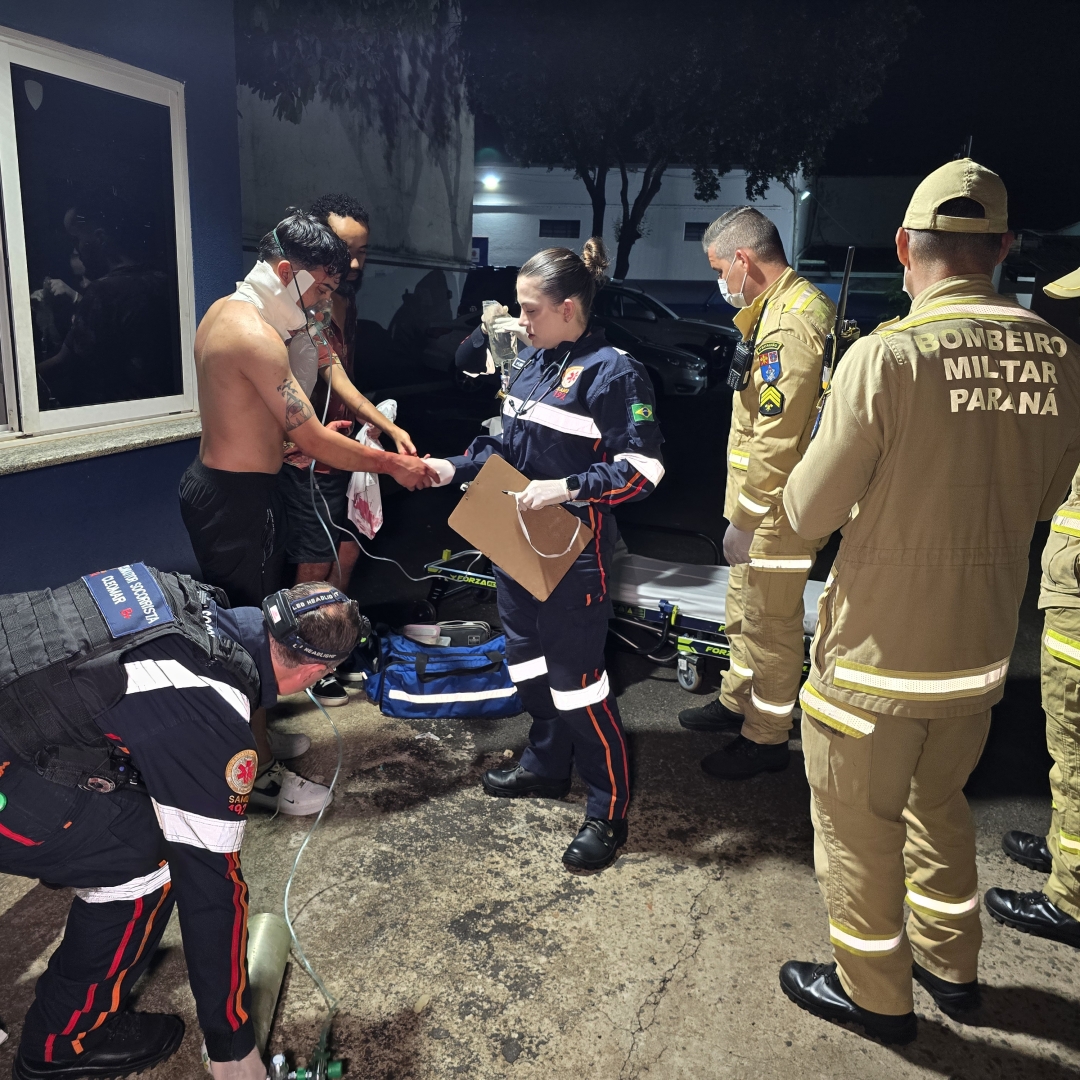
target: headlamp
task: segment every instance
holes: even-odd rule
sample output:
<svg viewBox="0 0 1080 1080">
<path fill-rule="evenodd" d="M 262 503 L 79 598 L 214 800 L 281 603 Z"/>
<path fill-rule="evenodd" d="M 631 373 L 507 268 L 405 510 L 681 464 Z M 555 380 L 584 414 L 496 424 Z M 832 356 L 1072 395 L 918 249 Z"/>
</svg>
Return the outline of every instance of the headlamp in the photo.
<svg viewBox="0 0 1080 1080">
<path fill-rule="evenodd" d="M 305 614 L 327 605 L 340 603 L 350 605 L 356 614 L 362 641 L 370 632 L 370 624 L 359 612 L 357 603 L 332 586 L 292 600 L 286 590 L 280 590 L 263 600 L 262 607 L 265 623 L 272 637 L 283 645 L 317 662 L 335 666 L 345 660 L 349 654 L 339 654 L 319 649 L 304 639 L 299 631 L 299 620 Z"/>
</svg>

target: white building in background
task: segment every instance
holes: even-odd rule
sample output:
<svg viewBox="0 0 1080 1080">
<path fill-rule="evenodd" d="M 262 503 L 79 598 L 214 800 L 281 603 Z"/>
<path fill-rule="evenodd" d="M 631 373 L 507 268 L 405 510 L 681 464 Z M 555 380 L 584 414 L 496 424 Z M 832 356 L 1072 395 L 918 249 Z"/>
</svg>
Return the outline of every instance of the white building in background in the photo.
<svg viewBox="0 0 1080 1080">
<path fill-rule="evenodd" d="M 584 184 L 571 170 L 494 165 L 477 166 L 472 210 L 474 260 L 489 265 L 519 265 L 544 247 L 565 245 L 579 250 L 590 234 L 594 210 Z M 723 176 L 717 200 L 707 203 L 695 200 L 691 168 L 680 166 L 667 169 L 660 190 L 645 214 L 643 235 L 632 248 L 628 281 L 701 281 L 714 280 L 699 243 L 705 226 L 728 209 L 751 202 L 775 223 L 791 259 L 799 198 L 781 184 L 773 182 L 762 199 L 747 200 L 744 171 L 734 171 Z M 615 228 L 621 216 L 620 177 L 617 171 L 608 174 L 604 237 L 613 261 L 616 247 Z M 640 186 L 640 173 L 631 174 L 630 191 L 631 201 Z"/>
</svg>

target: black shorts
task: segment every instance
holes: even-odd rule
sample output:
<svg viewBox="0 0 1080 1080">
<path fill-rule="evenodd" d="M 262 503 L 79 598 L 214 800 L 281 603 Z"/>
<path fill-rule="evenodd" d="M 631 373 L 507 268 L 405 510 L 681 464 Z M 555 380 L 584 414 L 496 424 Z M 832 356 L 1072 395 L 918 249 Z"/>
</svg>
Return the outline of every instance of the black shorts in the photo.
<svg viewBox="0 0 1080 1080">
<path fill-rule="evenodd" d="M 285 556 L 285 515 L 275 474 L 225 471 L 208 468 L 197 458 L 182 475 L 179 489 L 181 513 L 205 582 L 223 589 L 234 606 L 260 606 L 264 598 L 282 587 Z"/>
<path fill-rule="evenodd" d="M 287 518 L 285 548 L 288 560 L 293 563 L 324 563 L 334 560 L 336 548 L 343 543 L 357 540 L 355 529 L 347 514 L 347 490 L 351 477 L 350 472 L 315 473 L 315 506 L 313 506 L 309 469 L 292 466 L 286 463 L 278 475 L 278 489 L 286 510 Z M 327 510 L 329 514 L 325 529 L 321 519 L 327 518 Z M 343 533 L 335 525 L 349 531 Z M 327 528 L 334 543 L 327 536 Z"/>
</svg>

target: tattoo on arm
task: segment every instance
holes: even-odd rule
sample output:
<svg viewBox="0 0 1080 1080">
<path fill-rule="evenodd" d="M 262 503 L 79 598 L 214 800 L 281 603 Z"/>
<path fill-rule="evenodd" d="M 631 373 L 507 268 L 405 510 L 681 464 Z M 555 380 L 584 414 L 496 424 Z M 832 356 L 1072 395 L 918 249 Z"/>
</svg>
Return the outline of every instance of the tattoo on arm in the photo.
<svg viewBox="0 0 1080 1080">
<path fill-rule="evenodd" d="M 299 389 L 291 376 L 277 387 L 277 391 L 285 401 L 285 432 L 291 431 L 307 422 L 313 415 L 313 411 L 310 405 L 301 395 Z"/>
</svg>

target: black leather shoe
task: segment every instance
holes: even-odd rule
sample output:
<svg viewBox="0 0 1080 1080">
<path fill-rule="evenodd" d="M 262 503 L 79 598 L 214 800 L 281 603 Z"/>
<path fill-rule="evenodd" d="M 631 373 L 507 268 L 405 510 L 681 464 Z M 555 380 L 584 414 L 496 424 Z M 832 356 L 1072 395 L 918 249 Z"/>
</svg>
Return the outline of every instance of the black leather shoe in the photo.
<svg viewBox="0 0 1080 1080">
<path fill-rule="evenodd" d="M 1040 873 L 1049 874 L 1052 869 L 1052 858 L 1045 837 L 1021 831 L 1010 831 L 1003 836 L 1002 847 L 1005 853 L 1013 860 Z"/>
<path fill-rule="evenodd" d="M 722 749 L 707 756 L 701 761 L 701 767 L 708 775 L 725 780 L 740 780 L 752 777 L 762 772 L 782 771 L 788 767 L 790 756 L 788 744 L 767 745 L 755 743 L 740 735 Z"/>
<path fill-rule="evenodd" d="M 596 818 L 586 818 L 581 829 L 564 853 L 562 862 L 570 868 L 593 871 L 601 870 L 614 861 L 619 847 L 625 844 L 628 832 L 626 819 L 612 820 Z"/>
<path fill-rule="evenodd" d="M 682 710 L 678 715 L 679 724 L 689 730 L 711 732 L 739 731 L 744 721 L 743 715 L 729 709 L 717 699 L 704 706 Z"/>
<path fill-rule="evenodd" d="M 571 784 L 570 778 L 563 781 L 557 781 L 539 776 L 528 771 L 519 764 L 508 768 L 488 770 L 481 778 L 483 788 L 487 794 L 498 797 L 511 798 L 532 796 L 541 798 L 562 799 L 568 794 Z"/>
<path fill-rule="evenodd" d="M 100 1029 L 93 1044 L 85 1047 L 76 1060 L 57 1062 L 34 1061 L 23 1056 L 21 1047 L 13 1065 L 12 1074 L 15 1080 L 45 1080 L 49 1078 L 93 1078 L 97 1080 L 117 1080 L 134 1073 L 140 1073 L 172 1056 L 182 1043 L 185 1027 L 179 1015 L 124 1012 Z"/>
<path fill-rule="evenodd" d="M 913 962 L 913 977 L 932 997 L 941 1011 L 951 1018 L 962 1019 L 979 1009 L 981 1005 L 981 992 L 977 980 L 962 984 L 950 982 L 934 975 L 916 962 Z"/>
<path fill-rule="evenodd" d="M 834 963 L 826 965 L 809 962 L 789 961 L 780 968 L 780 984 L 785 995 L 798 1006 L 820 1018 L 842 1024 L 854 1024 L 862 1027 L 868 1036 L 890 1044 L 904 1044 L 914 1040 L 917 1033 L 917 1024 L 914 1012 L 901 1015 L 879 1014 L 862 1008 L 855 1004 L 843 989 Z"/>
<path fill-rule="evenodd" d="M 1080 922 L 1060 909 L 1044 893 L 1037 891 L 1022 893 L 1011 890 L 992 888 L 985 893 L 984 902 L 987 910 L 996 921 L 1012 928 L 1028 933 L 1060 942 L 1080 949 Z"/>
</svg>

